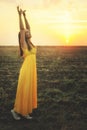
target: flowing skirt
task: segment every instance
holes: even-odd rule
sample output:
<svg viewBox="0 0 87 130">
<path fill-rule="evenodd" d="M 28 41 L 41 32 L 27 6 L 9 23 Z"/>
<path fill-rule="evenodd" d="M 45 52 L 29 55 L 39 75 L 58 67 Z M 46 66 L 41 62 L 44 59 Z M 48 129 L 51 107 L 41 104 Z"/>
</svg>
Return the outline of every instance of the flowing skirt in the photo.
<svg viewBox="0 0 87 130">
<path fill-rule="evenodd" d="M 14 110 L 18 113 L 24 116 L 25 115 L 26 115 L 33 112 L 31 111 L 36 108 L 37 108 L 37 77 L 36 62 L 36 55 L 32 54 L 30 55 L 25 57 L 24 61 L 20 70 L 20 72 L 18 82 L 16 97 L 14 106 Z"/>
</svg>

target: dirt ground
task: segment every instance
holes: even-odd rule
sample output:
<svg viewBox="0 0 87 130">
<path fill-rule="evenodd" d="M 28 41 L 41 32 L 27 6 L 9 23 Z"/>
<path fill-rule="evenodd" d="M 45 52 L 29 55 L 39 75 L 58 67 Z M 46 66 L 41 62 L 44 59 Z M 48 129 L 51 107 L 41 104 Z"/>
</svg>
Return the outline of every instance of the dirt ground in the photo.
<svg viewBox="0 0 87 130">
<path fill-rule="evenodd" d="M 15 121 L 12 116 L 10 111 L 12 108 L 14 103 L 19 72 L 21 66 L 23 61 L 23 59 L 19 57 L 19 51 L 18 47 L 11 47 L 1 46 L 0 49 L 0 130 L 87 130 L 87 47 L 77 47 L 51 46 L 37 47 L 37 61 L 38 83 L 38 108 L 31 114 L 33 118 L 32 120 L 27 120 L 23 118 L 19 121 Z"/>
</svg>

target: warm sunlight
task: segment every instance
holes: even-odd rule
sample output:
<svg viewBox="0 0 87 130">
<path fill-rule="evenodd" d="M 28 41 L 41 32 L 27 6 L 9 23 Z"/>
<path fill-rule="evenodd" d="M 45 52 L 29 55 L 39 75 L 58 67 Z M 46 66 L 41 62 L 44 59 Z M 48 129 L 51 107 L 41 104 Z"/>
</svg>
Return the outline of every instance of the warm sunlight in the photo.
<svg viewBox="0 0 87 130">
<path fill-rule="evenodd" d="M 72 34 L 72 19 L 71 15 L 67 10 L 63 16 L 62 15 L 63 25 L 63 29 L 65 37 L 65 44 L 67 45 L 71 44 L 69 42 L 69 40 Z"/>
<path fill-rule="evenodd" d="M 58 23 L 61 25 L 60 29 L 61 35 L 63 35 L 65 40 L 63 41 L 65 41 L 65 45 L 69 45 L 70 43 L 70 37 L 72 36 L 73 32 L 73 28 L 72 21 L 73 23 L 72 14 L 70 12 L 66 11 L 64 12 L 60 15 L 58 19 Z M 56 32 L 58 30 L 57 28 Z"/>
<path fill-rule="evenodd" d="M 53 21 L 50 20 L 51 24 L 50 25 L 49 27 L 51 32 L 52 32 L 56 35 L 58 36 L 55 38 L 58 38 L 59 33 L 62 37 L 62 41 L 64 45 L 70 45 L 71 43 L 70 44 L 70 39 L 74 33 L 75 32 L 75 28 L 73 24 L 73 20 L 72 15 L 70 12 L 66 11 L 63 12 L 57 15 L 59 16 L 56 16 L 55 14 L 54 19 L 54 21 Z M 53 22 L 53 25 L 52 23 Z"/>
<path fill-rule="evenodd" d="M 16 9 L 17 5 L 19 5 L 24 9 L 26 9 L 28 19 L 30 24 L 32 36 L 32 42 L 33 42 L 37 45 L 81 45 L 87 45 L 87 1 L 84 1 L 84 3 L 78 0 L 74 0 L 71 2 L 64 0 L 60 1 L 46 0 L 36 0 L 38 1 L 32 0 L 33 1 L 27 0 L 0 0 L 0 17 L 1 15 L 0 26 L 1 29 L 0 34 L 0 45 L 6 45 L 4 44 L 11 45 L 18 45 L 18 41 L 17 36 L 19 30 L 18 15 Z"/>
</svg>

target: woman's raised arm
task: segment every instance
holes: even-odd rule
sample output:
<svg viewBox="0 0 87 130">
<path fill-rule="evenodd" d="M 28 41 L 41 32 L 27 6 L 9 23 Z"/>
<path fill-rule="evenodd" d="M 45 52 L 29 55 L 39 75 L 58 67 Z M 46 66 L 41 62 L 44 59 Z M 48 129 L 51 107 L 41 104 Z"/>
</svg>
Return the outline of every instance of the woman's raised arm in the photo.
<svg viewBox="0 0 87 130">
<path fill-rule="evenodd" d="M 25 15 L 26 10 L 24 10 L 23 13 L 24 18 L 25 22 L 26 30 L 27 28 L 30 32 L 30 26 L 28 21 L 26 17 L 26 13 Z"/>
<path fill-rule="evenodd" d="M 21 9 L 19 11 L 19 6 L 17 6 L 17 10 L 19 15 L 19 22 L 20 34 L 20 40 L 19 38 L 22 49 L 23 48 L 25 48 L 25 44 L 26 46 L 25 41 L 25 31 L 22 19 L 22 13 L 23 13 Z"/>
</svg>

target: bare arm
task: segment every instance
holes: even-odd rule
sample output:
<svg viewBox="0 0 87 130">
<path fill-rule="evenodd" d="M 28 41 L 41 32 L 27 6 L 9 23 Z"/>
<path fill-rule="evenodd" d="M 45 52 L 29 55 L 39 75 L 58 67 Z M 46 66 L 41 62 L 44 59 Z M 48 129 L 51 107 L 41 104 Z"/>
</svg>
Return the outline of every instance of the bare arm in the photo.
<svg viewBox="0 0 87 130">
<path fill-rule="evenodd" d="M 28 21 L 26 17 L 26 13 L 25 15 L 26 10 L 24 10 L 23 13 L 25 23 L 26 29 L 28 29 L 30 32 L 30 26 Z"/>
<path fill-rule="evenodd" d="M 17 10 L 19 15 L 19 25 L 21 31 L 22 29 L 23 31 L 24 27 L 22 19 L 22 10 L 20 9 L 19 11 L 19 6 L 17 6 Z"/>
<path fill-rule="evenodd" d="M 19 21 L 20 33 L 20 39 L 21 47 L 24 48 L 25 48 L 25 44 L 26 46 L 25 41 L 25 31 L 22 19 L 22 10 L 20 8 L 20 11 L 18 6 L 17 9 L 19 16 Z"/>
</svg>

